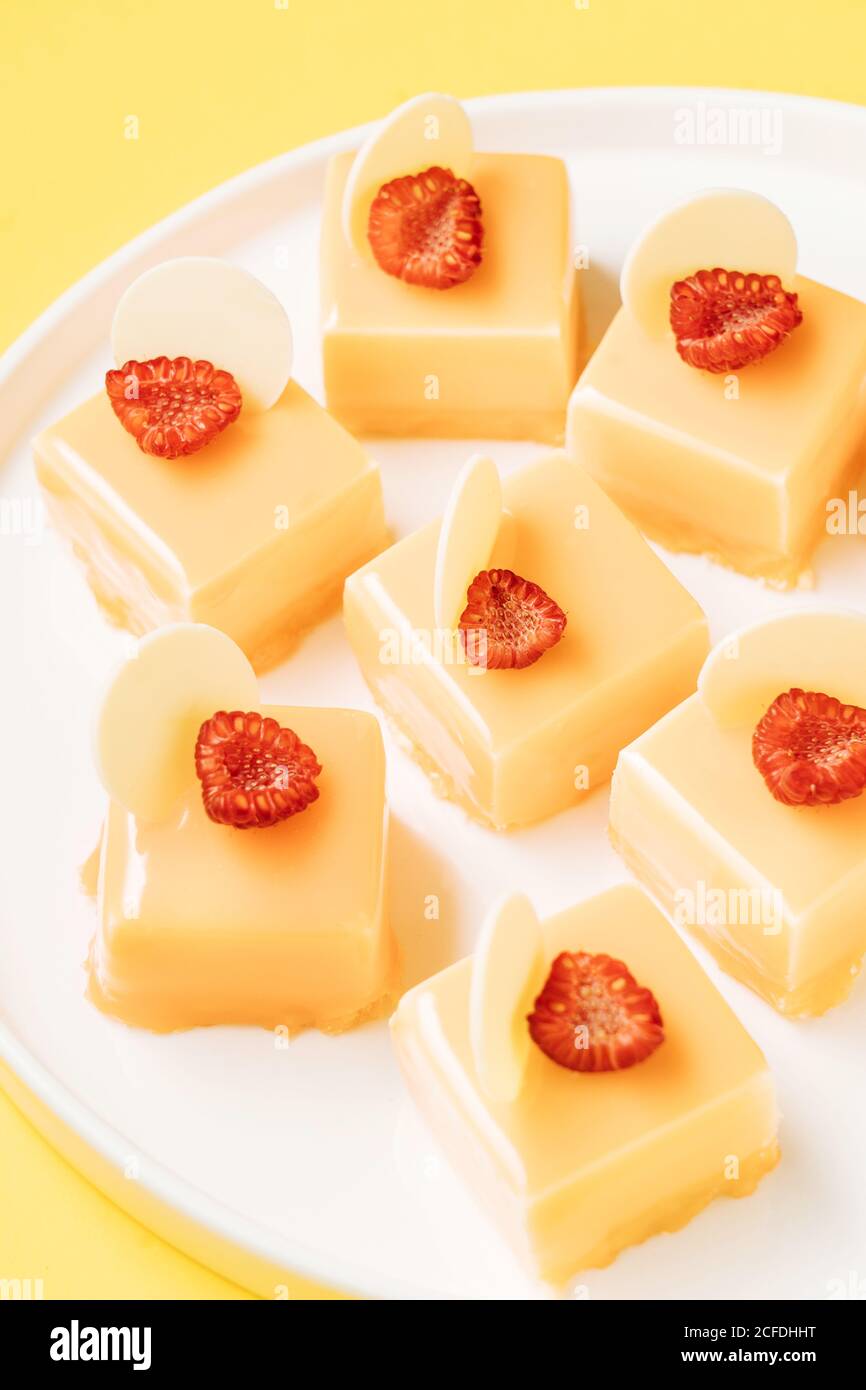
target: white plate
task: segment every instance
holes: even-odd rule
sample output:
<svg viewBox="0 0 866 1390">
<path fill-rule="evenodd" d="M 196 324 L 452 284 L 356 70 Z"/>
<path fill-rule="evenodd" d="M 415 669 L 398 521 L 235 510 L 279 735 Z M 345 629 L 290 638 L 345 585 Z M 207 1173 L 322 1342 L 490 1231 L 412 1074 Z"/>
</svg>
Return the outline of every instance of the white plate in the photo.
<svg viewBox="0 0 866 1390">
<path fill-rule="evenodd" d="M 276 1295 L 288 1269 L 364 1294 L 398 1297 L 519 1298 L 539 1296 L 448 1169 L 404 1093 L 382 1023 L 333 1040 L 309 1033 L 281 1051 L 265 1031 L 220 1028 L 158 1038 L 107 1020 L 84 1001 L 82 963 L 93 926 L 92 906 L 76 890 L 78 866 L 95 844 L 103 802 L 90 762 L 89 719 L 96 689 L 125 639 L 105 626 L 67 552 L 40 525 L 27 441 L 32 432 L 97 387 L 109 361 L 108 326 L 119 290 L 148 264 L 176 254 L 226 254 L 259 274 L 286 303 L 296 330 L 298 376 L 321 395 L 316 319 L 318 205 L 326 157 L 361 138 L 349 132 L 271 162 L 221 187 L 138 239 L 70 291 L 7 355 L 0 424 L 3 467 L 0 565 L 3 625 L 0 949 L 0 1069 L 19 1104 L 68 1156 L 125 1207 L 187 1251 L 268 1296 Z M 585 287 L 594 339 L 613 310 L 621 256 L 640 225 L 670 201 L 698 187 L 721 184 L 755 188 L 781 203 L 798 229 L 804 272 L 866 298 L 862 230 L 866 223 L 866 113 L 853 107 L 752 93 L 622 90 L 506 96 L 471 103 L 479 148 L 560 153 L 569 163 L 576 202 L 576 241 L 590 248 Z M 861 983 L 848 1004 L 815 1023 L 786 1023 L 695 949 L 773 1065 L 784 1115 L 782 1166 L 745 1202 L 718 1201 L 681 1232 L 627 1252 L 608 1270 L 586 1274 L 581 1292 L 593 1298 L 826 1297 L 863 1269 L 866 1147 L 862 1083 L 866 1038 L 866 990 Z M 505 838 L 483 831 L 433 795 L 421 774 L 389 742 L 389 790 L 393 809 L 392 906 L 413 981 L 466 952 L 490 900 L 506 889 L 526 889 L 544 915 L 626 876 L 606 840 L 606 790 L 545 825 Z M 377 443 L 391 520 L 402 534 L 440 510 L 455 472 L 476 444 Z M 336 618 L 316 631 L 292 660 L 265 680 L 268 700 L 371 706 Z M 742 621 L 814 598 L 779 595 L 695 558 L 669 558 L 670 566 L 706 607 L 716 638 Z M 818 597 L 866 606 L 866 545 L 857 537 L 825 543 L 817 557 Z M 679 143 L 690 117 L 697 136 L 718 128 L 718 110 L 731 114 L 731 132 L 757 133 L 757 145 Z M 506 469 L 530 457 L 533 447 L 495 444 L 489 448 Z M 430 893 L 441 898 L 439 922 L 426 921 L 423 904 Z"/>
</svg>

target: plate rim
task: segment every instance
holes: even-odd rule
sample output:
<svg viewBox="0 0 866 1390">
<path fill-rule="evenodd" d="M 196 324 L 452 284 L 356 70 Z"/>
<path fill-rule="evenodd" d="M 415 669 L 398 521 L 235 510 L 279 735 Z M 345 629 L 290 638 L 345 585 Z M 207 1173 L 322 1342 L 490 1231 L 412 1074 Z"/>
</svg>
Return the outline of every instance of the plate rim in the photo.
<svg viewBox="0 0 866 1390">
<path fill-rule="evenodd" d="M 122 1135 L 52 1073 L 0 1018 L 0 1086 L 29 1122 L 81 1175 L 136 1220 L 183 1253 L 264 1298 L 286 1277 L 299 1278 L 351 1296 L 395 1299 L 441 1297 L 407 1280 L 358 1269 L 349 1259 L 336 1262 L 294 1239 L 278 1236 L 199 1189 L 161 1163 L 145 1158 L 135 1183 L 123 1178 L 129 1148 Z M 212 211 L 243 202 L 258 191 L 323 163 L 329 156 L 357 145 L 375 125 L 375 120 L 300 145 L 228 178 L 167 215 L 106 257 L 54 300 L 0 356 L 0 393 L 21 386 L 0 416 L 0 456 L 3 460 L 22 434 L 40 396 L 54 389 L 64 373 L 61 365 L 47 381 L 43 372 L 38 386 L 26 383 L 30 366 L 45 353 L 52 336 L 80 312 L 87 314 L 95 297 L 104 299 L 118 280 L 163 258 L 166 242 L 191 240 Z M 672 103 L 748 104 L 758 108 L 776 107 L 855 127 L 866 138 L 866 107 L 828 98 L 760 90 L 673 85 L 538 90 L 498 93 L 464 100 L 471 115 L 480 117 L 568 108 L 624 108 L 629 102 L 659 109 Z"/>
</svg>

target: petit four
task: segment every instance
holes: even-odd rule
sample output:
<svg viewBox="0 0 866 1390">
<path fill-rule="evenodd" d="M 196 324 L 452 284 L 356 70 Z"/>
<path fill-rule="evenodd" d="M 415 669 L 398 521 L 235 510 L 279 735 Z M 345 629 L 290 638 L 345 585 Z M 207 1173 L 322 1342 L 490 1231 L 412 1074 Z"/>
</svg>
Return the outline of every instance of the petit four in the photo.
<svg viewBox="0 0 866 1390">
<path fill-rule="evenodd" d="M 866 777 L 866 616 L 832 609 L 797 610 L 733 634 L 713 651 L 701 672 L 697 692 L 622 751 L 612 780 L 610 834 L 628 864 L 676 922 L 692 930 L 725 969 L 789 1016 L 820 1014 L 848 995 L 866 948 Z"/>
<path fill-rule="evenodd" d="M 106 388 L 35 439 L 36 468 L 51 517 L 69 540 L 106 615 L 138 636 L 166 622 L 194 619 L 226 630 L 260 670 L 281 658 L 301 634 L 338 602 L 344 577 L 387 542 L 379 471 L 354 439 L 291 378 L 292 340 L 288 318 L 274 295 L 244 270 L 212 258 L 183 258 L 151 268 L 128 288 L 117 306 L 112 335 L 117 370 L 107 373 Z"/>
<path fill-rule="evenodd" d="M 428 93 L 405 103 L 380 124 L 360 150 L 334 156 L 327 172 L 321 251 L 324 373 L 328 408 L 349 429 L 364 434 L 476 437 L 562 442 L 568 396 L 576 378 L 578 298 L 570 235 L 569 188 L 566 167 L 559 159 L 540 155 L 475 153 L 469 119 L 456 99 Z"/>
<path fill-rule="evenodd" d="M 573 392 L 568 412 L 567 446 L 646 533 L 672 549 L 705 553 L 742 572 L 783 585 L 794 585 L 806 572 L 809 556 L 826 528 L 826 501 L 845 494 L 862 467 L 866 416 L 866 304 L 796 273 L 797 247 L 792 227 L 777 207 L 755 193 L 717 190 L 696 195 L 656 220 L 636 242 L 622 270 L 622 305 Z"/>
<path fill-rule="evenodd" d="M 691 691 L 708 648 L 706 621 L 700 608 L 586 472 L 562 453 L 553 451 L 501 482 L 491 459 L 471 458 L 457 481 L 445 517 L 402 540 L 348 578 L 343 611 L 348 635 L 372 692 L 441 793 L 461 803 L 474 817 L 497 828 L 528 824 L 571 805 L 610 776 L 620 748 Z"/>
<path fill-rule="evenodd" d="M 386 1010 L 397 986 L 395 952 L 385 913 L 384 873 L 387 818 L 384 751 L 378 722 L 356 710 L 260 705 L 254 671 L 241 651 L 225 634 L 204 625 L 177 624 L 165 627 L 141 640 L 138 653 L 121 667 L 107 691 L 97 722 L 96 762 L 110 799 L 100 848 L 97 895 L 98 924 L 89 959 L 89 996 L 100 1008 L 130 1024 L 162 1032 L 212 1024 L 255 1024 L 268 1028 L 342 1030 Z"/>
<path fill-rule="evenodd" d="M 413 1097 L 451 1161 L 531 1271 L 545 1281 L 562 1286 L 584 1268 L 607 1265 L 623 1248 L 684 1225 L 718 1195 L 747 1196 L 778 1160 L 777 1115 L 772 1079 L 763 1056 L 671 926 L 638 887 L 623 884 L 539 923 L 525 897 L 507 899 L 492 908 L 475 953 L 405 993 L 390 1023 L 394 1047 Z"/>
</svg>

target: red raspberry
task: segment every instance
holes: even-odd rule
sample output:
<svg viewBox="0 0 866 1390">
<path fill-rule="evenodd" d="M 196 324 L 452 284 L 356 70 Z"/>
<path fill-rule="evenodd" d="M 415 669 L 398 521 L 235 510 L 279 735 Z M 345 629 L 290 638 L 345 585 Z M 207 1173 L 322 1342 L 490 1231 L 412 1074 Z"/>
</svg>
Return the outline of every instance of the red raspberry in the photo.
<svg viewBox="0 0 866 1390">
<path fill-rule="evenodd" d="M 465 651 L 470 664 L 491 669 L 520 669 L 530 666 L 562 638 L 567 621 L 565 613 L 538 585 L 507 570 L 491 570 L 478 573 L 468 591 L 467 606 L 458 622 Z"/>
<path fill-rule="evenodd" d="M 646 1059 L 665 1039 L 660 1009 L 651 991 L 638 985 L 625 965 L 605 954 L 563 952 L 555 959 L 548 978 L 528 1020 L 531 1038 L 552 1061 L 571 1070 L 585 1072 L 597 1072 L 628 1068 Z"/>
<path fill-rule="evenodd" d="M 778 276 L 751 274 L 717 268 L 713 270 L 701 270 L 671 287 L 670 321 L 679 354 L 690 365 L 714 373 L 734 372 L 765 357 L 781 345 L 803 319 L 796 294 L 785 291 Z"/>
<path fill-rule="evenodd" d="M 753 761 L 774 797 L 785 804 L 810 806 L 834 804 L 860 795 L 866 786 L 866 710 L 826 695 L 794 688 L 778 696 L 756 726 L 752 743 Z"/>
<path fill-rule="evenodd" d="M 128 361 L 121 369 L 107 372 L 105 380 L 107 393 L 116 416 L 146 454 L 172 459 L 197 452 L 237 418 L 242 406 L 241 392 L 231 374 L 214 368 L 207 360 L 194 361 L 187 357 L 174 358 L 159 357 L 144 362 Z"/>
<path fill-rule="evenodd" d="M 241 829 L 272 826 L 307 808 L 320 795 L 314 780 L 322 770 L 312 750 L 301 742 L 295 733 L 272 718 L 255 713 L 219 711 L 203 724 L 199 732 L 195 753 L 196 770 L 201 782 L 204 807 L 211 820 Z"/>
<path fill-rule="evenodd" d="M 434 166 L 418 174 L 396 178 L 381 187 L 371 206 L 368 223 L 368 236 L 375 259 L 384 271 L 411 284 L 445 290 L 466 281 L 480 265 L 483 232 L 480 201 L 472 185 L 449 170 Z"/>
</svg>

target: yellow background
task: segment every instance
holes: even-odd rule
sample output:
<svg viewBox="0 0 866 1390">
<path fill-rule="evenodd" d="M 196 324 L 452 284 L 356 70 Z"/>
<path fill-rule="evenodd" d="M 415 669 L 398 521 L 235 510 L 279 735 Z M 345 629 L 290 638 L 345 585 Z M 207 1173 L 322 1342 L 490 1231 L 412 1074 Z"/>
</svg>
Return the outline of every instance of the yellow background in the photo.
<svg viewBox="0 0 866 1390">
<path fill-rule="evenodd" d="M 138 0 L 0 0 L 2 175 L 0 182 L 0 346 L 4 347 L 69 284 L 140 230 L 230 175 L 308 140 L 376 116 L 420 90 L 439 89 L 465 96 L 520 89 L 642 84 L 705 84 L 782 90 L 866 102 L 866 2 L 860 0 L 630 0 L 568 0 Z M 31 1131 L 6 1099 L 0 1099 L 0 1277 L 43 1277 L 46 1297 L 244 1297 L 240 1291 L 166 1247 L 91 1189 Z M 124 121 L 137 116 L 140 139 L 124 139 Z"/>
</svg>

